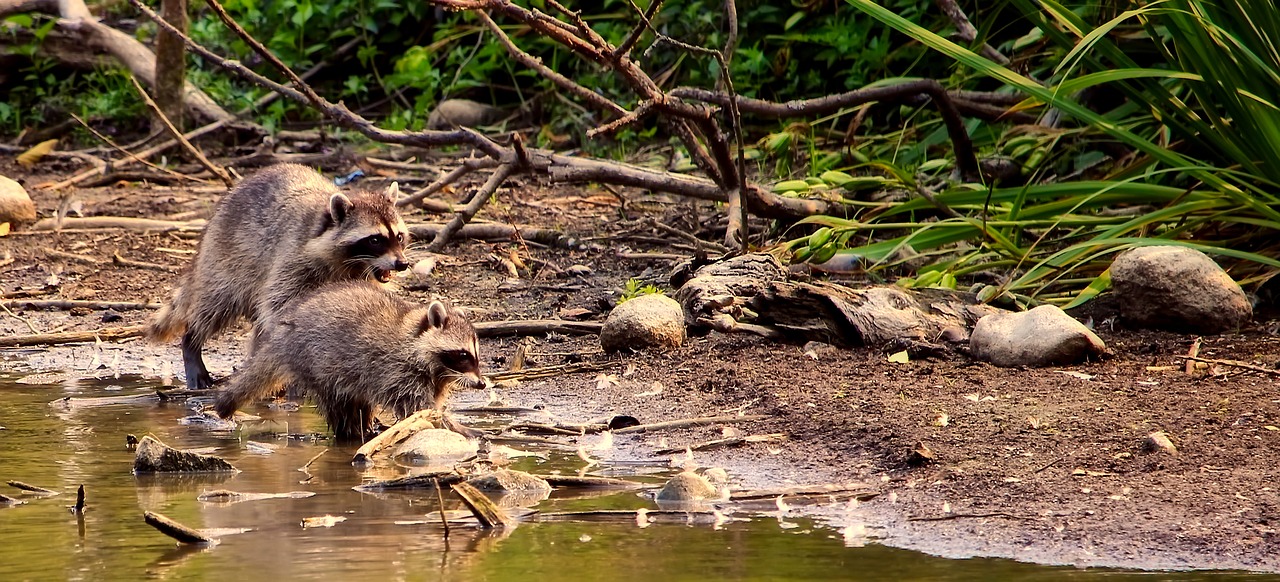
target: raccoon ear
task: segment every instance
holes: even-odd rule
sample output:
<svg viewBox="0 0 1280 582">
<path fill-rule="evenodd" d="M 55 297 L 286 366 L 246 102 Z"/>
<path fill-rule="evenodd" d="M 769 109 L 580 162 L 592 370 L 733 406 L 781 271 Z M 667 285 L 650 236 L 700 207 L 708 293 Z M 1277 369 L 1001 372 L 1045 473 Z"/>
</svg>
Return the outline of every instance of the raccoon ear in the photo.
<svg viewBox="0 0 1280 582">
<path fill-rule="evenodd" d="M 341 193 L 336 193 L 331 196 L 329 203 L 331 216 L 335 223 L 340 223 L 344 221 L 347 215 L 353 206 L 353 204 L 349 198 Z"/>
<path fill-rule="evenodd" d="M 443 328 L 449 317 L 449 312 L 447 307 L 440 301 L 433 301 L 427 306 L 427 311 L 422 320 L 419 327 L 419 334 L 425 333 L 430 330 Z"/>
<path fill-rule="evenodd" d="M 400 196 L 400 188 L 398 182 L 394 182 L 385 190 L 385 194 L 388 200 L 393 204 L 397 202 Z"/>
</svg>

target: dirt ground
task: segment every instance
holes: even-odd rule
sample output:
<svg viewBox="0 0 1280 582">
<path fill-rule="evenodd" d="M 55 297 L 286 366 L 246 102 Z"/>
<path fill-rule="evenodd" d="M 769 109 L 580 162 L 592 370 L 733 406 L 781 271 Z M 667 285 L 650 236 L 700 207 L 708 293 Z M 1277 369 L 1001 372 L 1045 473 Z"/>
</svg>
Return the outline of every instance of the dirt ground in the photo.
<svg viewBox="0 0 1280 582">
<path fill-rule="evenodd" d="M 599 383 L 594 372 L 504 389 L 516 405 L 540 405 L 572 419 L 620 411 L 648 421 L 737 412 L 769 415 L 768 420 L 738 425 L 743 434 L 787 433 L 787 443 L 750 445 L 698 456 L 703 463 L 725 465 L 739 485 L 756 487 L 855 480 L 871 484 L 883 494 L 863 507 L 863 519 L 884 543 L 950 556 L 996 556 L 1049 563 L 1150 568 L 1225 568 L 1280 572 L 1280 484 L 1280 395 L 1272 375 L 1219 365 L 1186 373 L 1182 359 L 1194 337 L 1101 327 L 1098 331 L 1115 355 L 1100 362 L 1058 369 L 1001 369 L 961 357 L 893 364 L 878 350 L 826 351 L 813 360 L 798 347 L 742 336 L 696 336 L 676 352 L 605 356 L 594 337 L 537 337 L 530 352 L 536 365 L 583 360 L 621 360 L 617 383 Z M 588 246 L 571 251 L 530 245 L 522 258 L 535 268 L 513 279 L 491 253 L 506 257 L 519 245 L 462 241 L 452 246 L 428 278 L 405 278 L 406 294 L 421 299 L 437 293 L 473 310 L 479 320 L 573 317 L 601 321 L 630 277 L 663 285 L 673 260 L 635 253 L 691 254 L 689 249 L 636 221 L 651 215 L 689 233 L 717 217 L 714 207 L 669 197 L 592 188 L 550 189 L 521 180 L 510 183 L 480 215 L 481 219 L 565 230 Z M 176 273 L 112 265 L 112 256 L 181 268 L 189 260 L 197 240 L 174 233 L 98 230 L 55 233 L 15 232 L 0 239 L 1 290 L 51 290 L 38 298 L 163 302 L 177 282 Z M 131 183 L 71 192 L 71 206 L 85 215 L 186 219 L 207 217 L 222 188 L 163 187 Z M 62 330 L 88 330 L 144 322 L 148 311 L 121 311 L 122 321 L 103 324 L 103 312 L 14 310 L 28 321 L 0 313 L 0 336 Z M 1265 320 L 1239 333 L 1203 338 L 1202 357 L 1248 361 L 1272 370 L 1280 360 L 1280 340 Z M 43 217 L 55 213 L 61 196 L 34 186 L 74 170 L 52 165 L 33 174 L 0 160 L 0 173 L 24 181 Z M 505 370 L 518 340 L 496 339 L 482 342 L 486 370 Z M 9 352 L 35 368 L 57 367 L 75 347 Z M 236 337 L 211 345 L 214 375 L 225 374 L 239 352 Z M 128 353 L 179 362 L 177 347 L 151 347 L 134 340 Z M 1164 430 L 1179 453 L 1144 452 L 1143 437 Z M 716 437 L 714 428 L 663 437 L 674 445 Z M 912 465 L 908 454 L 920 443 L 935 453 L 933 462 Z M 412 187 L 437 175 L 391 172 Z M 406 215 L 408 222 L 441 221 L 415 209 Z M 556 274 L 575 264 L 591 268 L 587 275 Z M 99 263 L 78 262 L 50 250 L 92 257 Z M 411 261 L 429 256 L 415 247 Z M 466 187 L 444 197 L 457 201 Z"/>
</svg>

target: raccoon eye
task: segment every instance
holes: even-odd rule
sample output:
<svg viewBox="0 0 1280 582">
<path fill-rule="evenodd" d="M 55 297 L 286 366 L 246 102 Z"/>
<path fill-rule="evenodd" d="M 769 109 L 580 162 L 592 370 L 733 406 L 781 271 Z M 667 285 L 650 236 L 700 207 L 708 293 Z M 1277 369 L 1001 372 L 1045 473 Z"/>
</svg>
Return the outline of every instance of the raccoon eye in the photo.
<svg viewBox="0 0 1280 582">
<path fill-rule="evenodd" d="M 469 372 L 475 369 L 475 361 L 469 352 L 462 350 L 445 351 L 441 356 L 443 362 L 446 367 L 461 372 Z"/>
<path fill-rule="evenodd" d="M 385 247 L 387 243 L 387 238 L 381 235 L 374 235 L 365 239 L 367 244 L 372 247 L 379 248 Z"/>
<path fill-rule="evenodd" d="M 396 237 L 397 242 L 403 244 L 405 239 L 405 237 L 404 233 L 398 233 L 397 232 Z"/>
</svg>

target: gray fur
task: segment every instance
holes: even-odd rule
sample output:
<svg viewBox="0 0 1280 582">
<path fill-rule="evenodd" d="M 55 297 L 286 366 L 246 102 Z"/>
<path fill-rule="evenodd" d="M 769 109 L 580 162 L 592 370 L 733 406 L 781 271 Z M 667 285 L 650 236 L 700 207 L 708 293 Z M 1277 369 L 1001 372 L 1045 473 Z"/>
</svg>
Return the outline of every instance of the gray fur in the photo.
<svg viewBox="0 0 1280 582">
<path fill-rule="evenodd" d="M 216 410 L 224 419 L 249 402 L 274 395 L 287 386 L 312 396 L 337 438 L 363 440 L 372 428 L 376 408 L 385 409 L 401 419 L 419 410 L 442 407 L 452 387 L 477 388 L 485 386 L 479 370 L 477 334 L 463 313 L 437 300 L 426 306 L 410 303 L 369 282 L 342 282 L 327 285 L 285 308 L 274 324 L 260 337 L 253 354 L 217 399 Z"/>
<path fill-rule="evenodd" d="M 409 233 L 395 208 L 391 190 L 345 195 L 319 173 L 300 165 L 282 164 L 267 168 L 244 180 L 221 200 L 207 225 L 192 266 L 170 304 L 159 312 L 148 327 L 148 336 L 155 341 L 169 341 L 181 334 L 188 388 L 203 389 L 213 384 L 200 353 L 207 340 L 244 317 L 252 321 L 256 337 L 287 303 L 307 291 L 328 282 L 359 279 L 389 280 L 392 271 L 408 268 L 403 253 Z M 389 238 L 388 245 L 375 256 L 366 252 L 356 253 L 359 242 L 379 233 Z"/>
</svg>

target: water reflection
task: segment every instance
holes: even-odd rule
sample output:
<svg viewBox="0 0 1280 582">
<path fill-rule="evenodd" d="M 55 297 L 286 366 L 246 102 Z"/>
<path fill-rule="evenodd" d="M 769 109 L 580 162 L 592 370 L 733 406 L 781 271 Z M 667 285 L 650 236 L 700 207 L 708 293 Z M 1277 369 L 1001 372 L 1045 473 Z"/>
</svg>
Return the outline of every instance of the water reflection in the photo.
<svg viewBox="0 0 1280 582">
<path fill-rule="evenodd" d="M 361 493 L 351 489 L 366 479 L 405 476 L 407 468 L 377 467 L 362 472 L 348 463 L 354 451 L 315 441 L 279 436 L 323 431 L 323 422 L 308 411 L 271 413 L 253 434 L 216 433 L 175 422 L 189 411 L 182 403 L 57 408 L 47 404 L 56 398 L 131 394 L 159 388 L 159 383 L 125 377 L 45 385 L 19 384 L 0 378 L 0 480 L 17 479 L 63 492 L 56 498 L 21 496 L 28 504 L 0 509 L 0 580 L 286 580 L 608 580 L 963 580 L 971 579 L 1038 580 L 1106 576 L 1110 579 L 1251 579 L 1243 574 L 1164 574 L 1088 571 L 1027 565 L 1001 560 L 942 560 L 874 544 L 875 534 L 857 519 L 857 502 L 839 502 L 847 520 L 835 529 L 820 527 L 791 508 L 770 502 L 754 514 L 654 515 L 638 521 L 633 510 L 654 506 L 634 491 L 557 491 L 536 506 L 544 512 L 611 509 L 632 511 L 590 520 L 528 522 L 507 530 L 489 531 L 454 524 L 446 538 L 434 489 Z M 125 434 L 151 435 L 180 448 L 212 447 L 242 472 L 193 476 L 131 475 L 133 453 L 125 444 Z M 217 531 L 221 542 L 213 547 L 179 546 L 143 523 L 142 512 L 153 510 L 192 527 Z M 583 462 L 574 452 L 555 451 L 538 457 L 518 457 L 516 467 L 537 472 L 577 473 Z M 283 497 L 216 503 L 197 501 L 200 494 L 220 489 L 249 493 L 311 492 L 311 497 Z M 619 474 L 649 473 L 654 467 L 630 466 L 605 454 L 597 461 Z M 86 486 L 89 511 L 77 517 L 67 510 L 80 483 Z M 330 527 L 302 528 L 304 518 L 342 516 Z M 249 438 L 273 446 L 271 454 L 257 454 L 241 440 Z M 446 511 L 461 510 L 459 503 L 446 499 Z"/>
</svg>

